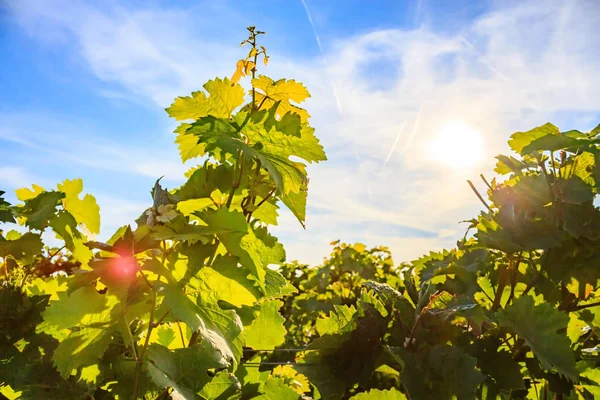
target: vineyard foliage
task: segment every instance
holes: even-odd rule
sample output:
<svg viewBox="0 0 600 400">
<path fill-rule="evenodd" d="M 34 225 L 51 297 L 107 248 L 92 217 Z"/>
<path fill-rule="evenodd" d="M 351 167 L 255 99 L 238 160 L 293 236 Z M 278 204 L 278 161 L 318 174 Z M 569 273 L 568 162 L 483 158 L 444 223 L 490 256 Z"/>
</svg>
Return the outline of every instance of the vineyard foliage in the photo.
<svg viewBox="0 0 600 400">
<path fill-rule="evenodd" d="M 248 56 L 239 61 L 232 77 L 208 81 L 201 90 L 175 100 L 166 113 L 181 123 L 174 132 L 182 161 L 199 160 L 181 187 L 168 190 L 157 180 L 147 206 L 134 224 L 121 227 L 105 242 L 94 241 L 100 230 L 100 210 L 92 194 L 84 194 L 82 179 L 67 180 L 50 189 L 35 185 L 15 191 L 19 204 L 10 205 L 0 191 L 0 259 L 3 265 L 0 292 L 0 394 L 9 399 L 234 399 L 291 400 L 304 398 L 369 400 L 382 399 L 600 399 L 600 210 L 594 203 L 600 188 L 600 126 L 589 133 L 560 130 L 551 124 L 511 135 L 512 156 L 498 156 L 496 171 L 503 180 L 484 181 L 488 195 L 475 191 L 485 209 L 468 223 L 467 233 L 454 249 L 434 252 L 410 263 L 395 265 L 387 248 L 333 242 L 333 254 L 318 267 L 286 262 L 284 248 L 267 228 L 277 224 L 279 207 L 287 207 L 304 226 L 308 188 L 306 165 L 327 160 L 310 124 L 308 112 L 299 105 L 310 96 L 303 84 L 290 79 L 272 80 L 256 71 L 269 60 L 266 49 L 256 43 L 263 33 L 249 26 Z"/>
</svg>

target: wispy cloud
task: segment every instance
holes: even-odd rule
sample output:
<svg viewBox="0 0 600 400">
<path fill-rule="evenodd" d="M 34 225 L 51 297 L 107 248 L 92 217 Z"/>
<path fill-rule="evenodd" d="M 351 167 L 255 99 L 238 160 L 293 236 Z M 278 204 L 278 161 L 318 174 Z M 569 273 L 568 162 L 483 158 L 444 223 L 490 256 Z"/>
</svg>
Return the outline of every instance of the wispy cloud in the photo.
<svg viewBox="0 0 600 400">
<path fill-rule="evenodd" d="M 442 33 L 424 24 L 414 29 L 377 30 L 351 37 L 319 38 L 327 63 L 320 54 L 313 59 L 282 57 L 274 48 L 268 73 L 278 77 L 293 77 L 305 82 L 313 96 L 307 106 L 313 116 L 313 123 L 328 152 L 328 163 L 309 167 L 311 178 L 307 231 L 303 231 L 288 213 L 283 213 L 278 233 L 284 236 L 290 259 L 316 262 L 328 253 L 328 241 L 335 239 L 390 245 L 398 261 L 413 258 L 430 249 L 453 245 L 465 229 L 456 222 L 473 216 L 480 206 L 464 181 L 481 173 L 492 175 L 493 155 L 508 150 L 505 141 L 512 131 L 527 129 L 550 120 L 580 123 L 566 128 L 590 129 L 600 110 L 600 99 L 595 91 L 600 81 L 600 53 L 594 51 L 600 39 L 597 23 L 600 7 L 596 1 L 572 1 L 522 2 L 498 2 L 481 16 L 452 33 Z M 101 7 L 82 2 L 69 2 L 70 14 L 55 3 L 29 0 L 8 2 L 23 28 L 40 40 L 50 31 L 54 42 L 76 44 L 75 50 L 99 79 L 120 85 L 123 97 L 130 95 L 164 108 L 174 96 L 186 94 L 211 76 L 228 74 L 238 54 L 235 45 L 239 29 L 221 30 L 218 35 L 197 28 L 197 18 L 207 19 L 199 9 L 154 8 L 134 11 L 111 2 Z M 487 162 L 471 170 L 453 171 L 425 157 L 433 136 L 445 121 L 459 119 L 483 133 Z M 129 170 L 151 175 L 166 167 L 177 174 L 177 168 L 144 158 Z M 123 144 L 122 153 L 100 148 L 102 157 L 121 160 L 132 150 Z M 380 77 L 375 65 L 383 59 L 391 65 L 392 76 Z M 223 6 L 210 23 L 212 28 L 220 18 L 241 18 Z M 564 118 L 565 112 L 586 115 L 580 122 Z M 85 161 L 87 143 L 80 146 Z M 434 232 L 434 236 L 414 233 L 418 231 Z M 352 149 L 359 149 L 360 159 L 356 159 Z M 19 141 L 30 140 L 16 132 Z M 420 1 L 420 13 L 428 7 Z"/>
<path fill-rule="evenodd" d="M 30 185 L 33 181 L 33 176 L 31 175 L 21 167 L 6 165 L 0 165 L 0 185 L 3 190 L 11 189 L 15 189 Z"/>
</svg>

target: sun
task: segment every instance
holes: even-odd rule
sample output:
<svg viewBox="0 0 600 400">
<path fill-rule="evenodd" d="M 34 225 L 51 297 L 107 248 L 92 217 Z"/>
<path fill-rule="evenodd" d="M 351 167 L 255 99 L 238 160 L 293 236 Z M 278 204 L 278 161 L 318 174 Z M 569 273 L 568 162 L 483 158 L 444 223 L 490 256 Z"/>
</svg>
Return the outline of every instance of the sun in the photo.
<svg viewBox="0 0 600 400">
<path fill-rule="evenodd" d="M 459 121 L 451 121 L 442 125 L 437 133 L 432 140 L 429 150 L 429 154 L 432 161 L 440 163 L 448 167 L 456 169 L 464 169 L 478 165 L 483 158 L 483 139 L 481 133 L 466 123 Z"/>
</svg>

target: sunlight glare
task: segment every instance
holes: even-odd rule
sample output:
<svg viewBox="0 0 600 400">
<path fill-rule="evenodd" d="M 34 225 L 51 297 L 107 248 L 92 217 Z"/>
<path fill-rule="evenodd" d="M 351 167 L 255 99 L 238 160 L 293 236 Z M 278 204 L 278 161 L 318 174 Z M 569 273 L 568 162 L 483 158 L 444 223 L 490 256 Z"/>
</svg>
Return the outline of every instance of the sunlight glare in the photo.
<svg viewBox="0 0 600 400">
<path fill-rule="evenodd" d="M 464 122 L 454 121 L 442 125 L 440 129 L 431 142 L 430 153 L 431 160 L 455 169 L 463 169 L 476 166 L 480 163 L 483 157 L 483 139 L 481 133 Z"/>
</svg>

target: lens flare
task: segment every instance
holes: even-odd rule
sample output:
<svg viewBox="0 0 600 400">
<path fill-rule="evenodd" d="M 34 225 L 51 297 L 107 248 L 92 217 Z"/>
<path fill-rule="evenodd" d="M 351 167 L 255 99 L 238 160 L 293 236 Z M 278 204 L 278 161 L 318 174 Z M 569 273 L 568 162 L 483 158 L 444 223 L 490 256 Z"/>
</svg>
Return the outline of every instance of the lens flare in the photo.
<svg viewBox="0 0 600 400">
<path fill-rule="evenodd" d="M 139 266 L 136 259 L 127 255 L 126 257 L 114 258 L 111 263 L 111 270 L 113 274 L 114 278 L 121 280 L 130 280 L 135 277 Z"/>
</svg>

